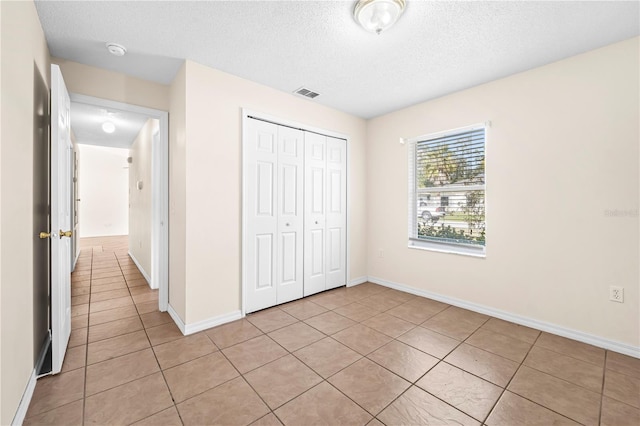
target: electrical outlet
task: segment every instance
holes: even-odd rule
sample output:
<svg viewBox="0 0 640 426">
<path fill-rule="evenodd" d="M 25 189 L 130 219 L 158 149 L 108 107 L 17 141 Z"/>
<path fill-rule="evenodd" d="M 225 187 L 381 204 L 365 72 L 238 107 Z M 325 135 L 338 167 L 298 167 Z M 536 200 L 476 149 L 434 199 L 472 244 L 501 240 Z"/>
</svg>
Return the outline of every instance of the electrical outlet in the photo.
<svg viewBox="0 0 640 426">
<path fill-rule="evenodd" d="M 384 251 L 383 249 L 379 249 L 379 252 L 378 257 L 380 258 L 384 258 Z"/>
<path fill-rule="evenodd" d="M 624 302 L 624 289 L 623 287 L 615 286 L 610 286 L 609 293 L 609 300 L 612 301 L 622 303 Z"/>
</svg>

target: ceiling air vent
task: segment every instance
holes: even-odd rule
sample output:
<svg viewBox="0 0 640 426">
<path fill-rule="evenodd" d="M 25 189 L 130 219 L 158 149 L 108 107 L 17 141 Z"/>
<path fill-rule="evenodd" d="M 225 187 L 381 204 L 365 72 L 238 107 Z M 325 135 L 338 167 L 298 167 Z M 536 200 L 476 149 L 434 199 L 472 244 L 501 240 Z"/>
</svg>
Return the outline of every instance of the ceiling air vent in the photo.
<svg viewBox="0 0 640 426">
<path fill-rule="evenodd" d="M 294 91 L 294 93 L 308 98 L 312 99 L 320 95 L 317 93 L 303 87 L 300 88 Z"/>
</svg>

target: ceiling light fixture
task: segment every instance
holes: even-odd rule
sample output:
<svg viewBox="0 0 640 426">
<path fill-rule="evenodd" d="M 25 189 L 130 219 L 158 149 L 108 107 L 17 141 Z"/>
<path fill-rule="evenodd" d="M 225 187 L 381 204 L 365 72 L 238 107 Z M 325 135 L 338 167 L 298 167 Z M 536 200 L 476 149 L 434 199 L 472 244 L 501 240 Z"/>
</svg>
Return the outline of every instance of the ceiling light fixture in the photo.
<svg viewBox="0 0 640 426">
<path fill-rule="evenodd" d="M 108 50 L 112 55 L 120 57 L 125 55 L 127 51 L 127 49 L 123 46 L 119 44 L 115 43 L 106 43 L 106 46 Z"/>
<path fill-rule="evenodd" d="M 397 20 L 404 10 L 406 4 L 406 0 L 359 0 L 356 5 L 354 11 L 354 18 L 365 30 L 379 34 L 393 25 Z"/>
<path fill-rule="evenodd" d="M 114 124 L 115 123 L 113 123 L 109 121 L 105 121 L 102 125 L 102 130 L 106 133 L 110 134 L 114 132 L 116 128 Z"/>
</svg>

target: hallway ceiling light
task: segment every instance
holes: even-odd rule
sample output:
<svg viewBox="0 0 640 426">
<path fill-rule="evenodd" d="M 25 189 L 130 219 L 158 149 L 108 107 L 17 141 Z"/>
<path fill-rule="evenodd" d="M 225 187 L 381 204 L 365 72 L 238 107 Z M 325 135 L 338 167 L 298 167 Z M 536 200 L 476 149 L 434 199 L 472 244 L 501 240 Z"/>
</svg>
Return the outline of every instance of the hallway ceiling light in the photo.
<svg viewBox="0 0 640 426">
<path fill-rule="evenodd" d="M 111 43 L 106 43 L 106 46 L 108 50 L 112 55 L 120 57 L 125 55 L 127 51 L 127 49 L 123 46 L 119 44 L 109 42 Z"/>
<path fill-rule="evenodd" d="M 406 5 L 406 0 L 359 0 L 356 5 L 354 11 L 354 19 L 366 30 L 378 34 L 392 26 L 403 12 Z"/>
<path fill-rule="evenodd" d="M 109 121 L 105 121 L 102 125 L 102 129 L 105 133 L 109 133 L 110 134 L 114 132 L 116 128 L 114 124 L 115 123 L 113 123 Z"/>
</svg>

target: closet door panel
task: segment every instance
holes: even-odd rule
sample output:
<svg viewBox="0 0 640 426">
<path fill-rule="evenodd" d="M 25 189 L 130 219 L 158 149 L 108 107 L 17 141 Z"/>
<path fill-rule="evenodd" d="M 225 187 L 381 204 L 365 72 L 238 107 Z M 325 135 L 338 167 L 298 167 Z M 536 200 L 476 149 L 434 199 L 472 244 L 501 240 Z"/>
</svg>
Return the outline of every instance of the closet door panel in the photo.
<svg viewBox="0 0 640 426">
<path fill-rule="evenodd" d="M 326 137 L 317 134 L 305 132 L 305 188 L 304 195 L 305 199 L 304 264 L 304 295 L 308 296 L 325 290 L 326 286 L 326 240 L 325 223 L 326 201 Z"/>
<path fill-rule="evenodd" d="M 326 250 L 326 258 L 328 262 L 326 270 L 326 289 L 338 287 L 346 284 L 346 164 L 346 140 L 326 137 L 326 167 L 327 183 L 326 202 L 327 206 L 326 217 L 326 231 L 327 235 Z"/>
<path fill-rule="evenodd" d="M 303 243 L 304 221 L 303 187 L 304 171 L 304 154 L 303 131 L 286 127 L 278 126 L 278 182 L 277 221 L 278 225 L 277 304 L 283 303 L 303 297 Z"/>
<path fill-rule="evenodd" d="M 250 120 L 248 127 L 249 135 L 249 142 L 246 147 L 248 192 L 246 211 L 248 215 L 246 229 L 248 235 L 245 239 L 247 259 L 245 267 L 247 284 L 246 311 L 251 312 L 275 305 L 277 298 L 276 286 L 277 218 L 276 212 L 277 190 L 277 142 L 278 126 L 260 121 Z"/>
</svg>

